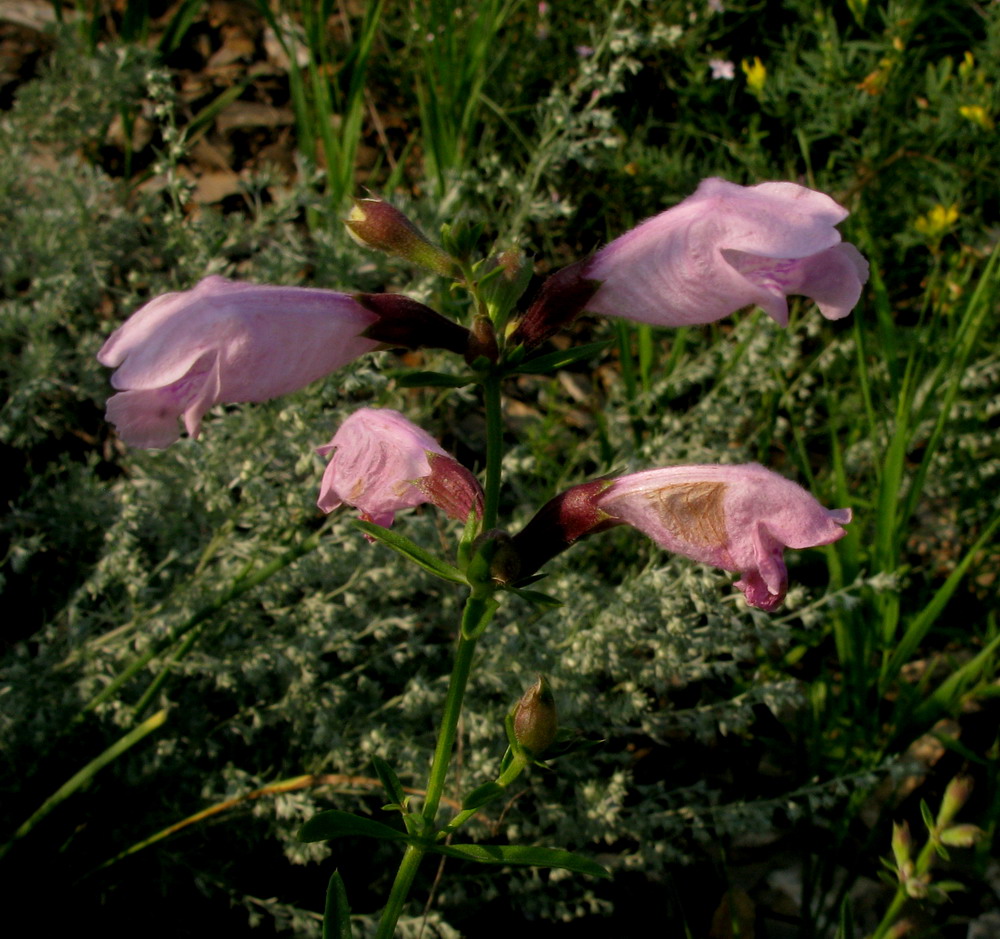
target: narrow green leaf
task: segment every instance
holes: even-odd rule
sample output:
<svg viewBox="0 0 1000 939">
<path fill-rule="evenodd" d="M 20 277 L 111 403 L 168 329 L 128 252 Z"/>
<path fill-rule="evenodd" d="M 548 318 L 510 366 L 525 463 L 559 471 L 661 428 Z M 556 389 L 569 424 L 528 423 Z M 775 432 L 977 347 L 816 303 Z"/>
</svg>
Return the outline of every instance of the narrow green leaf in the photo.
<svg viewBox="0 0 1000 939">
<path fill-rule="evenodd" d="M 543 610 L 549 610 L 557 608 L 563 605 L 563 602 L 557 598 L 543 592 L 527 589 L 515 587 L 507 587 L 506 589 Z"/>
<path fill-rule="evenodd" d="M 339 871 L 335 870 L 332 874 L 327 888 L 322 935 L 322 939 L 352 939 L 353 934 L 350 919 L 350 911 L 345 887 Z"/>
<path fill-rule="evenodd" d="M 406 797 L 399 779 L 392 767 L 383 759 L 377 755 L 372 757 L 373 768 L 392 802 L 402 805 Z"/>
<path fill-rule="evenodd" d="M 927 802 L 925 800 L 921 800 L 920 805 L 920 810 L 923 821 L 929 832 L 933 832 L 936 827 L 936 822 Z"/>
<path fill-rule="evenodd" d="M 298 840 L 305 842 L 316 842 L 330 840 L 341 837 L 367 837 L 384 840 L 408 841 L 407 834 L 380 822 L 338 810 L 330 810 L 321 813 L 308 820 L 301 828 L 298 834 Z"/>
<path fill-rule="evenodd" d="M 579 731 L 560 731 L 555 741 L 543 754 L 546 763 L 555 758 L 592 749 L 603 744 L 606 738 L 590 737 L 583 736 Z"/>
<path fill-rule="evenodd" d="M 611 340 L 607 340 L 588 344 L 530 358 L 516 366 L 512 372 L 517 373 L 546 374 L 583 360 L 591 358 L 599 352 L 605 349 L 611 344 Z"/>
<path fill-rule="evenodd" d="M 914 712 L 915 721 L 926 722 L 937 716 L 940 712 L 953 709 L 967 688 L 982 675 L 985 670 L 992 665 L 1000 646 L 1000 635 L 998 635 L 972 659 L 954 671 L 938 687 Z M 986 761 L 954 740 L 943 740 L 941 735 L 937 735 L 945 745 L 959 752 L 965 759 L 987 765 Z"/>
<path fill-rule="evenodd" d="M 404 536 L 376 524 L 356 519 L 354 525 L 373 539 L 388 546 L 429 572 L 447 581 L 467 586 L 467 580 L 459 570 L 446 562 L 435 557 Z"/>
<path fill-rule="evenodd" d="M 408 372 L 394 376 L 399 387 L 404 388 L 432 387 L 455 388 L 462 387 L 474 383 L 475 379 L 472 375 L 453 375 L 431 371 L 418 371 L 416 372 Z"/>
<path fill-rule="evenodd" d="M 962 883 L 957 881 L 943 880 L 945 881 L 939 881 L 934 884 L 938 889 L 945 893 L 958 892 L 966 892 L 969 888 Z"/>
<path fill-rule="evenodd" d="M 462 806 L 463 810 L 470 810 L 477 809 L 495 800 L 503 795 L 506 790 L 495 782 L 491 781 L 478 787 L 468 794 L 463 801 Z"/>
<path fill-rule="evenodd" d="M 611 878 L 610 872 L 594 861 L 565 850 L 540 847 L 513 845 L 502 846 L 492 845 L 458 844 L 447 845 L 437 844 L 428 847 L 429 851 L 452 857 L 486 864 L 505 865 L 520 865 L 563 869 L 600 878 Z"/>
<path fill-rule="evenodd" d="M 148 735 L 159 728 L 166 721 L 167 709 L 162 709 L 124 735 L 75 774 L 48 798 L 15 832 L 10 841 L 0 847 L 0 857 L 6 854 L 15 841 L 27 835 L 35 826 L 40 821 L 62 802 L 91 780 L 98 772 Z"/>
<path fill-rule="evenodd" d="M 182 4 L 177 7 L 168 24 L 166 29 L 157 45 L 158 50 L 161 55 L 166 56 L 174 52 L 180 45 L 195 19 L 201 7 L 200 0 L 183 0 Z"/>
<path fill-rule="evenodd" d="M 845 896 L 840 906 L 839 915 L 839 924 L 835 939 L 854 939 L 854 917 L 850 897 Z"/>
<path fill-rule="evenodd" d="M 945 607 L 980 551 L 988 542 L 1000 525 L 1000 514 L 992 519 L 990 523 L 925 607 L 911 622 L 893 653 L 883 668 L 882 689 L 884 690 L 895 677 L 916 649 Z"/>
</svg>

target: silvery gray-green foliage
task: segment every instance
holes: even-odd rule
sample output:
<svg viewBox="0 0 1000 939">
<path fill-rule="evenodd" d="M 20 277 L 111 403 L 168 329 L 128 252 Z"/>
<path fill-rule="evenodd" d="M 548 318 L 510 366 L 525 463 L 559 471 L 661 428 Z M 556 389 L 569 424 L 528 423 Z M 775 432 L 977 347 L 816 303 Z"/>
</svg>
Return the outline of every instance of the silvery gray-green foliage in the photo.
<svg viewBox="0 0 1000 939">
<path fill-rule="evenodd" d="M 554 561 L 541 587 L 566 605 L 543 616 L 512 598 L 481 645 L 451 797 L 491 778 L 504 747 L 502 717 L 539 670 L 552 675 L 564 725 L 608 740 L 604 747 L 557 761 L 552 772 L 533 771 L 502 808 L 492 807 L 469 829 L 475 836 L 580 849 L 616 870 L 639 870 L 654 880 L 713 840 L 766 834 L 776 815 L 829 811 L 845 787 L 864 789 L 872 774 L 823 782 L 776 799 L 731 804 L 711 783 L 649 777 L 631 744 L 710 743 L 746 729 L 761 706 L 780 714 L 798 705 L 797 686 L 762 669 L 766 651 L 785 647 L 792 627 L 822 625 L 821 580 L 792 589 L 788 616 L 770 617 L 747 610 L 723 573 L 665 556 L 634 532 L 614 530 Z M 199 442 L 183 441 L 164 453 L 118 455 L 126 473 L 104 480 L 94 476 L 97 453 L 30 484 L 22 509 L 46 518 L 20 532 L 12 564 L 59 544 L 75 523 L 99 539 L 82 583 L 29 650 L 17 646 L 4 663 L 2 727 L 9 754 L 20 758 L 44 747 L 54 725 L 107 684 L 125 664 L 217 596 L 248 567 L 273 558 L 322 522 L 313 505 L 322 464 L 310 448 L 327 441 L 339 420 L 358 404 L 390 404 L 473 453 L 481 452 L 475 404 L 464 391 L 436 397 L 395 392 L 384 368 L 398 361 L 385 353 L 280 402 L 217 409 Z M 121 829 L 108 817 L 108 856 L 204 806 L 301 773 L 369 777 L 372 754 L 391 760 L 406 785 L 420 785 L 429 761 L 461 596 L 353 531 L 345 510 L 326 531 L 320 547 L 208 620 L 193 651 L 173 664 L 160 701 L 174 704 L 164 733 L 122 762 L 121 778 L 155 778 L 160 801 L 148 811 L 148 830 Z M 18 235 L 1 257 L 4 343 L 18 358 L 4 415 L 4 443 L 31 447 L 65 432 L 66 418 L 51 403 L 86 400 L 93 431 L 107 382 L 92 356 L 117 319 L 95 313 L 111 283 L 116 318 L 151 296 L 213 272 L 278 283 L 293 283 L 311 265 L 314 286 L 367 289 L 403 283 L 404 271 L 330 231 L 307 233 L 292 223 L 300 209 L 320 207 L 307 185 L 237 227 L 206 210 L 196 220 L 167 214 L 151 199 L 126 212 L 107 177 L 69 152 L 39 170 L 29 123 L 56 89 L 40 84 L 0 134 L 0 207 Z M 794 432 L 823 427 L 820 376 L 851 363 L 853 341 L 808 311 L 785 333 L 759 316 L 743 316 L 721 331 L 695 335 L 674 371 L 629 402 L 616 385 L 590 388 L 618 470 L 679 461 L 746 461 L 774 449 L 794 453 Z M 548 413 L 517 417 L 520 440 L 507 456 L 506 506 L 522 522 L 553 492 L 552 465 L 562 486 L 608 470 L 587 420 L 569 430 L 559 379 L 541 386 Z M 382 798 L 345 781 L 265 799 L 211 831 L 234 851 L 277 844 L 292 863 L 314 864 L 338 849 L 296 841 L 298 825 L 322 807 L 377 811 Z M 503 888 L 530 917 L 568 919 L 609 909 L 599 890 L 561 873 L 505 873 Z M 562 143 L 546 159 L 585 160 L 593 147 L 611 146 L 609 115 L 597 108 L 578 115 L 575 100 L 564 91 L 550 99 Z M 226 888 L 248 911 L 304 936 L 320 931 L 315 913 L 248 893 L 236 882 Z M 495 874 L 474 870 L 440 888 L 441 917 L 423 935 L 455 936 L 446 920 L 467 898 L 470 877 L 484 901 L 501 892 Z M 398 528 L 420 544 L 450 552 L 456 529 L 429 511 L 401 515 Z M 154 669 L 96 711 L 96 723 L 111 736 L 133 720 L 132 710 Z M 528 189 L 513 191 L 524 219 L 542 220 L 563 209 Z M 985 362 L 969 373 L 969 389 L 986 401 L 997 371 Z M 581 87 L 605 97 L 619 86 L 584 62 Z M 845 458 L 852 478 L 869 471 L 876 450 L 857 446 Z M 954 448 L 981 448 L 981 433 L 956 426 Z M 134 88 L 135 72 L 105 66 L 101 77 Z M 409 294 L 430 300 L 435 286 L 428 279 L 406 284 Z M 394 859 L 391 849 L 372 845 L 373 869 Z M 779 401 L 771 426 L 759 422 L 768 395 Z M 546 438 L 572 439 L 575 447 L 546 452 Z M 154 99 L 163 100 L 163 75 L 148 73 Z M 629 413 L 643 417 L 646 433 L 637 444 Z M 495 198 L 511 198 L 501 177 L 490 182 Z M 679 708 L 671 702 L 684 689 L 698 702 Z M 628 70 L 628 44 L 616 52 L 618 68 Z M 418 935 L 418 918 L 400 923 L 405 935 Z M 935 477 L 935 487 L 957 487 L 958 477 Z M 783 471 L 802 480 L 790 458 Z M 997 466 L 981 462 L 985 482 Z M 152 263 L 166 243 L 167 263 Z M 802 364 L 816 356 L 815 376 Z"/>
<path fill-rule="evenodd" d="M 485 639 L 469 695 L 454 798 L 491 777 L 503 748 L 502 717 L 539 670 L 553 675 L 564 725 L 610 740 L 609 746 L 557 762 L 554 773 L 535 772 L 501 819 L 489 812 L 473 832 L 514 842 L 552 844 L 597 854 L 610 867 L 642 870 L 652 878 L 687 857 L 697 839 L 765 830 L 771 823 L 772 805 L 719 814 L 713 807 L 720 795 L 705 786 L 679 789 L 671 778 L 637 784 L 630 740 L 711 739 L 748 726 L 759 703 L 778 709 L 794 702 L 795 688 L 784 681 L 754 681 L 758 648 L 785 642 L 788 626 L 748 612 L 728 588 L 729 576 L 660 554 L 643 570 L 634 565 L 647 548 L 639 535 L 624 529 L 581 544 L 554 563 L 542 587 L 567 603 L 544 617 L 512 599 Z M 391 761 L 407 785 L 419 784 L 428 763 L 461 599 L 457 590 L 407 566 L 381 546 L 367 544 L 350 526 L 345 511 L 324 536 L 321 547 L 214 616 L 193 651 L 175 665 L 164 694 L 176 705 L 165 735 L 139 756 L 143 774 L 165 774 L 175 818 L 161 811 L 158 825 L 259 786 L 303 773 L 369 776 L 374 753 Z M 336 374 L 315 388 L 268 404 L 216 409 L 200 441 L 182 441 L 166 452 L 131 455 L 129 474 L 109 487 L 117 513 L 99 562 L 59 622 L 39 638 L 43 653 L 8 676 L 24 693 L 41 664 L 68 655 L 63 698 L 85 700 L 133 657 L 185 620 L 252 564 L 263 563 L 321 521 L 313 505 L 322 464 L 310 449 L 325 441 L 356 401 L 406 405 L 387 390 L 384 374 L 366 362 Z M 297 843 L 294 832 L 305 819 L 322 807 L 358 809 L 358 793 L 347 784 L 289 793 L 253 804 L 254 822 L 240 835 L 251 844 L 274 837 L 294 864 L 322 860 L 330 848 Z M 511 874 L 508 889 L 528 915 L 566 919 L 607 908 L 606 900 L 573 880 L 519 870 Z M 401 515 L 397 527 L 420 544 L 451 550 L 455 528 L 428 511 Z M 679 689 L 713 679 L 741 689 L 731 701 L 723 698 L 675 712 L 665 701 Z M 125 727 L 144 680 L 98 709 L 99 718 Z M 549 497 L 525 460 L 516 491 Z M 614 583 L 600 570 L 609 540 L 621 556 Z M 467 883 L 445 884 L 439 897 L 444 910 L 460 902 Z M 719 394 L 720 414 L 703 426 L 721 428 L 732 401 Z M 473 872 L 486 897 L 497 888 L 490 874 Z M 289 923 L 306 936 L 315 922 L 307 914 Z M 413 414 L 432 428 L 435 416 Z"/>
</svg>

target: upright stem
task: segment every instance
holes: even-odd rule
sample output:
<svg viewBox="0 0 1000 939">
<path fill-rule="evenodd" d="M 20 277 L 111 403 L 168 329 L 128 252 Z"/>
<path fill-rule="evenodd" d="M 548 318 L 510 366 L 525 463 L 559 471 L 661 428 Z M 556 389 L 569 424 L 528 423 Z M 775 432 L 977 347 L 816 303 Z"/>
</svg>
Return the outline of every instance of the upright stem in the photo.
<svg viewBox="0 0 1000 939">
<path fill-rule="evenodd" d="M 391 890 L 389 898 L 383 912 L 375 939 L 392 939 L 396 925 L 404 907 L 409 891 L 425 852 L 423 848 L 411 844 L 406 849 Z"/>
<path fill-rule="evenodd" d="M 427 785 L 422 816 L 429 825 L 434 822 L 447 777 L 452 751 L 457 733 L 457 727 L 477 639 L 467 639 L 460 634 L 459 641 L 438 736 L 437 744 Z"/>
<path fill-rule="evenodd" d="M 503 447 L 503 428 L 501 408 L 500 377 L 492 374 L 483 379 L 484 400 L 487 431 L 487 445 L 484 502 L 483 530 L 487 531 L 496 527 L 499 501 Z"/>
<path fill-rule="evenodd" d="M 426 836 L 432 836 L 437 813 L 444 790 L 457 733 L 458 724 L 476 647 L 477 638 L 466 638 L 461 629 L 427 786 L 422 813 Z M 483 531 L 496 527 L 498 510 L 503 443 L 500 380 L 495 374 L 483 378 L 484 401 L 487 429 L 487 446 L 484 500 Z M 410 845 L 406 849 L 381 918 L 375 939 L 391 939 L 426 849 L 419 845 Z M 466 609 L 475 604 L 482 604 L 483 598 L 470 595 L 466 602 Z"/>
</svg>

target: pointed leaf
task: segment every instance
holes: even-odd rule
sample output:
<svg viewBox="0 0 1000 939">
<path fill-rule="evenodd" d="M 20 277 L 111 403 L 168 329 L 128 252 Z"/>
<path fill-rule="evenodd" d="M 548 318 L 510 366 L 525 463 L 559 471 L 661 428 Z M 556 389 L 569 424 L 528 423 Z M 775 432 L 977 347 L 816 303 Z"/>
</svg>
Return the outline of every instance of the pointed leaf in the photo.
<svg viewBox="0 0 1000 939">
<path fill-rule="evenodd" d="M 381 542 L 414 562 L 427 571 L 449 582 L 466 585 L 467 581 L 463 574 L 455 567 L 432 555 L 404 536 L 376 524 L 356 519 L 353 525 L 375 540 Z"/>
<path fill-rule="evenodd" d="M 372 760 L 374 770 L 392 802 L 403 806 L 406 797 L 398 776 L 389 764 L 379 756 L 375 755 Z"/>
<path fill-rule="evenodd" d="M 845 896 L 840 907 L 839 924 L 835 939 L 854 939 L 854 917 L 850 897 Z"/>
<path fill-rule="evenodd" d="M 945 893 L 956 892 L 964 892 L 968 890 L 967 886 L 961 882 L 945 880 L 937 882 L 935 885 L 938 889 Z"/>
<path fill-rule="evenodd" d="M 610 345 L 611 341 L 604 341 L 591 343 L 530 358 L 516 366 L 513 371 L 518 373 L 545 374 L 559 370 L 577 362 L 590 358 Z"/>
<path fill-rule="evenodd" d="M 495 845 L 457 844 L 448 845 L 436 844 L 427 849 L 446 856 L 487 864 L 506 865 L 522 865 L 563 869 L 600 878 L 610 878 L 612 874 L 594 861 L 565 850 L 541 847 L 514 845 L 499 846 Z"/>
<path fill-rule="evenodd" d="M 397 385 L 402 388 L 433 387 L 456 388 L 468 385 L 476 380 L 470 375 L 454 375 L 430 371 L 405 372 L 396 376 Z"/>
<path fill-rule="evenodd" d="M 478 787 L 468 794 L 463 801 L 462 806 L 463 810 L 468 810 L 477 809 L 495 800 L 504 794 L 506 790 L 495 782 L 491 781 Z"/>
<path fill-rule="evenodd" d="M 367 837 L 385 840 L 407 841 L 408 837 L 405 833 L 380 822 L 338 810 L 331 810 L 319 814 L 308 820 L 301 828 L 298 834 L 298 840 L 305 842 L 316 842 L 330 840 L 341 837 Z"/>
<path fill-rule="evenodd" d="M 352 929 L 350 919 L 350 912 L 345 887 L 339 871 L 335 870 L 330 879 L 327 890 L 322 935 L 322 939 L 352 939 Z"/>
<path fill-rule="evenodd" d="M 549 610 L 557 608 L 563 605 L 563 602 L 557 598 L 540 591 L 508 586 L 506 589 L 543 610 Z"/>
<path fill-rule="evenodd" d="M 920 810 L 922 817 L 924 823 L 929 832 L 934 833 L 936 826 L 936 822 L 928 804 L 925 800 L 921 800 L 920 805 Z"/>
<path fill-rule="evenodd" d="M 606 738 L 587 737 L 576 731 L 560 731 L 554 743 L 545 751 L 544 756 L 546 762 L 555 758 L 592 749 L 601 745 L 605 742 Z"/>
</svg>

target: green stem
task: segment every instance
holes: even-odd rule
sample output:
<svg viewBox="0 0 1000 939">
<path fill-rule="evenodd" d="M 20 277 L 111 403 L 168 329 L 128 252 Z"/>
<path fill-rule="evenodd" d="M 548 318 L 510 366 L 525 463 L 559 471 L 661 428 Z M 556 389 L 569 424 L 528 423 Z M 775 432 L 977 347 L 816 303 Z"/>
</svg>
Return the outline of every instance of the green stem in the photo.
<svg viewBox="0 0 1000 939">
<path fill-rule="evenodd" d="M 423 848 L 411 844 L 406 849 L 391 890 L 387 904 L 383 912 L 376 935 L 376 939 L 392 939 L 398 919 L 402 912 L 411 886 L 425 852 Z"/>
<path fill-rule="evenodd" d="M 499 495 L 503 449 L 503 431 L 501 407 L 500 377 L 492 374 L 484 378 L 483 387 L 487 434 L 486 470 L 484 500 L 483 530 L 487 531 L 496 527 L 499 502 Z"/>
<path fill-rule="evenodd" d="M 463 702 L 477 639 L 467 639 L 460 633 L 458 645 L 428 782 L 422 815 L 428 832 L 432 830 L 445 785 Z M 376 939 L 391 939 L 424 853 L 425 849 L 417 845 L 410 845 L 404 854 L 380 921 Z"/>
<path fill-rule="evenodd" d="M 503 773 L 496 780 L 497 785 L 505 789 L 520 776 L 528 764 L 524 759 L 519 760 L 515 758 Z M 443 828 L 438 835 L 439 839 L 452 833 L 462 826 L 465 822 L 480 811 L 482 806 L 470 809 L 466 809 L 457 814 L 449 824 Z"/>
<path fill-rule="evenodd" d="M 437 742 L 427 787 L 422 816 L 429 825 L 433 824 L 444 788 L 457 731 L 457 727 L 476 644 L 476 639 L 468 639 L 460 635 Z"/>
<path fill-rule="evenodd" d="M 894 925 L 902 908 L 905 904 L 909 897 L 904 885 L 901 884 L 878 926 L 871 935 L 871 939 L 883 939 Z M 920 877 L 928 872 L 932 866 L 935 855 L 934 840 L 937 832 L 930 832 L 927 841 L 921 849 L 913 868 L 914 877 Z"/>
<path fill-rule="evenodd" d="M 461 629 L 428 782 L 422 813 L 426 836 L 432 837 L 438 810 L 445 786 L 478 636 L 467 637 Z M 482 380 L 487 431 L 487 445 L 484 499 L 483 531 L 496 527 L 499 503 L 503 441 L 500 378 L 497 374 L 488 374 Z M 406 849 L 380 920 L 376 939 L 391 939 L 426 849 L 418 845 L 410 845 Z M 469 594 L 462 620 L 479 624 L 483 618 L 483 597 Z"/>
</svg>

